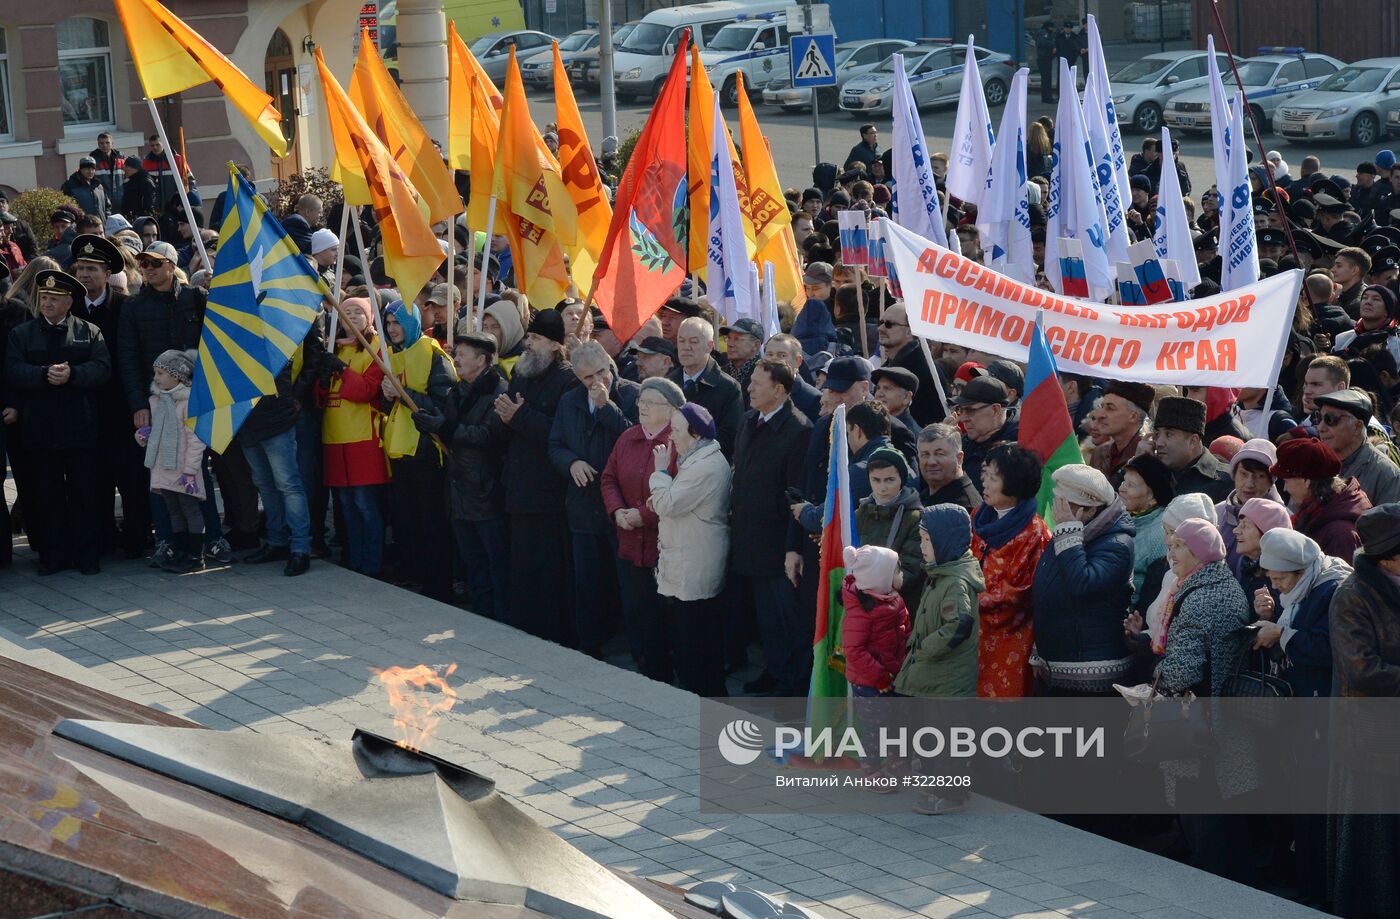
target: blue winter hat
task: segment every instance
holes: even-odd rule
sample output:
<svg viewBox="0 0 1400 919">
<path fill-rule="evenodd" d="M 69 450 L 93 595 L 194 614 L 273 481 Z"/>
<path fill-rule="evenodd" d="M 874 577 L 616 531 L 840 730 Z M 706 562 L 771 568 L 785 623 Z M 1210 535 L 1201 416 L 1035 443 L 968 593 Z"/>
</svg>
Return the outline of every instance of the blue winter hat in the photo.
<svg viewBox="0 0 1400 919">
<path fill-rule="evenodd" d="M 1374 162 L 1377 167 L 1387 169 L 1393 169 L 1396 164 L 1396 154 L 1391 150 L 1385 149 L 1378 152 L 1374 158 Z"/>
<path fill-rule="evenodd" d="M 967 510 L 959 505 L 947 503 L 925 507 L 922 512 L 921 523 L 933 546 L 936 562 L 940 564 L 960 558 L 969 550 L 971 542 L 971 519 Z"/>
<path fill-rule="evenodd" d="M 405 350 L 413 346 L 422 335 L 421 317 L 418 308 L 413 304 L 406 304 L 401 300 L 397 300 L 385 306 L 385 315 L 394 318 L 403 329 L 405 337 L 402 345 L 394 345 L 390 339 L 390 346 L 396 351 Z"/>
<path fill-rule="evenodd" d="M 679 411 L 686 418 L 692 432 L 704 439 L 714 439 L 716 435 L 716 425 L 710 412 L 702 406 L 695 403 L 688 403 L 680 407 Z"/>
</svg>

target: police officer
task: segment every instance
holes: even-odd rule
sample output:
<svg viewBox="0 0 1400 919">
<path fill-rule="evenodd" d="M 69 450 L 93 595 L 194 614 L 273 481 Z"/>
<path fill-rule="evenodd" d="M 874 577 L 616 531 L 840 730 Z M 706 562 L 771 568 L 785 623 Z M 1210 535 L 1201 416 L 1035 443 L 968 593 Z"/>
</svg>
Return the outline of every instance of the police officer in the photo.
<svg viewBox="0 0 1400 919">
<path fill-rule="evenodd" d="M 1055 102 L 1054 84 L 1057 38 L 1054 28 L 1053 20 L 1047 19 L 1035 35 L 1035 46 L 1037 58 L 1037 66 L 1040 74 L 1042 102 L 1049 103 Z"/>
<path fill-rule="evenodd" d="M 98 408 L 99 392 L 111 379 L 111 358 L 99 327 L 72 314 L 72 307 L 85 297 L 85 287 L 74 277 L 59 270 L 44 270 L 36 275 L 38 315 L 10 332 L 5 361 L 6 383 L 22 417 L 24 445 L 34 469 L 41 503 L 34 510 L 42 515 L 39 574 L 50 575 L 73 565 L 84 575 L 97 574 L 100 543 L 95 470 L 99 462 Z"/>
</svg>

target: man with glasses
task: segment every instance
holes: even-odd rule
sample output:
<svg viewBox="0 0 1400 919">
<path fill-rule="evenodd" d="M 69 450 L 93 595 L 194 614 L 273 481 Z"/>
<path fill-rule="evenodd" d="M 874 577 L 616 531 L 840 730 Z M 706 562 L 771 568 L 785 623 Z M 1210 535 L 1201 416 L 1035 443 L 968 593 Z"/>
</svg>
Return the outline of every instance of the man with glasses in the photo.
<svg viewBox="0 0 1400 919">
<path fill-rule="evenodd" d="M 896 302 L 887 306 L 879 323 L 878 336 L 881 352 L 884 357 L 882 367 L 899 367 L 911 372 L 919 383 L 909 410 L 918 426 L 943 421 L 947 415 L 931 375 L 929 365 L 909 324 L 906 305 L 902 302 Z"/>
<path fill-rule="evenodd" d="M 870 165 L 880 156 L 878 140 L 878 132 L 876 126 L 870 122 L 860 126 L 860 141 L 852 147 L 845 160 L 846 166 L 853 161 L 863 163 L 868 173 Z"/>
<path fill-rule="evenodd" d="M 1356 388 L 1347 388 L 1315 397 L 1315 402 L 1318 407 L 1317 428 L 1319 439 L 1333 450 L 1343 462 L 1339 475 L 1343 480 L 1355 477 L 1373 506 L 1400 501 L 1400 468 L 1367 439 L 1367 428 L 1372 416 L 1372 401 L 1370 395 Z"/>
<path fill-rule="evenodd" d="M 1019 431 L 1018 423 L 1007 418 L 1007 409 L 1010 399 L 1005 384 L 989 375 L 972 379 L 966 384 L 958 397 L 953 400 L 952 413 L 963 433 L 964 470 L 978 491 L 982 491 L 982 460 L 994 445 L 1004 442 L 1016 442 Z"/>
</svg>

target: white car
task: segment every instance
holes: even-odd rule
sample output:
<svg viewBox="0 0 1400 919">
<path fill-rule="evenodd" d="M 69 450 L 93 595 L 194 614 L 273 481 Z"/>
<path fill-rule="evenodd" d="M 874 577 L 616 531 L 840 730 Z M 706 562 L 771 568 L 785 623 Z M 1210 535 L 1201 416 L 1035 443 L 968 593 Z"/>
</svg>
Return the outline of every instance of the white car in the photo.
<svg viewBox="0 0 1400 919">
<path fill-rule="evenodd" d="M 742 72 L 746 91 L 754 93 L 776 76 L 790 72 L 789 35 L 785 18 L 776 13 L 765 13 L 724 26 L 706 44 L 699 56 L 710 82 L 718 91 L 723 105 L 731 108 L 738 105 L 738 74 Z"/>
<path fill-rule="evenodd" d="M 548 51 L 538 54 L 520 66 L 522 81 L 526 87 L 553 87 L 553 54 Z M 588 29 L 574 32 L 559 41 L 560 56 L 567 74 L 570 64 L 577 53 L 598 47 L 600 40 L 600 36 L 597 30 Z"/>
<path fill-rule="evenodd" d="M 914 46 L 912 41 L 896 39 L 871 39 L 867 40 L 837 43 L 835 57 L 837 85 L 832 87 L 822 87 L 817 95 L 822 113 L 837 108 L 840 88 L 851 80 L 872 70 L 893 53 Z M 812 87 L 792 87 L 790 71 L 775 78 L 764 87 L 762 99 L 766 105 L 781 107 L 788 112 L 811 108 L 814 91 Z"/>
<path fill-rule="evenodd" d="M 1280 109 L 1276 125 L 1277 133 L 1290 141 L 1333 139 L 1349 140 L 1353 146 L 1369 146 L 1382 138 L 1391 112 L 1400 109 L 1400 58 L 1391 57 L 1364 60 L 1349 64 L 1311 91 L 1300 94 Z"/>
<path fill-rule="evenodd" d="M 1327 77 L 1341 69 L 1345 64 L 1326 55 L 1298 52 L 1297 53 L 1267 54 L 1236 62 L 1250 107 L 1261 132 L 1275 118 L 1278 108 L 1301 93 L 1316 87 Z M 1209 130 L 1211 123 L 1211 88 L 1207 85 L 1175 95 L 1165 106 L 1163 120 L 1169 128 L 1190 130 Z M 1227 70 L 1221 73 L 1228 95 L 1232 95 L 1235 87 L 1234 72 Z"/>
<path fill-rule="evenodd" d="M 489 77 L 499 86 L 503 85 L 508 65 L 510 48 L 514 45 L 518 65 L 539 54 L 549 52 L 554 38 L 549 34 L 533 30 L 519 30 L 510 32 L 492 33 L 478 38 L 469 48 Z"/>
<path fill-rule="evenodd" d="M 1164 109 L 1169 100 L 1186 91 L 1208 84 L 1207 52 L 1201 51 L 1169 51 L 1149 55 L 1128 64 L 1109 77 L 1118 123 L 1142 133 L 1158 133 L 1162 123 Z M 1230 70 L 1227 55 L 1216 53 L 1217 62 L 1222 74 Z"/>
<path fill-rule="evenodd" d="M 905 69 L 917 106 L 922 107 L 956 102 L 960 96 L 967 44 L 923 43 L 902 51 Z M 895 70 L 894 57 L 890 56 L 866 74 L 846 82 L 840 93 L 840 108 L 860 119 L 873 114 L 891 113 Z M 1010 56 L 973 45 L 988 105 L 994 107 L 1004 103 L 1017 65 Z"/>
</svg>

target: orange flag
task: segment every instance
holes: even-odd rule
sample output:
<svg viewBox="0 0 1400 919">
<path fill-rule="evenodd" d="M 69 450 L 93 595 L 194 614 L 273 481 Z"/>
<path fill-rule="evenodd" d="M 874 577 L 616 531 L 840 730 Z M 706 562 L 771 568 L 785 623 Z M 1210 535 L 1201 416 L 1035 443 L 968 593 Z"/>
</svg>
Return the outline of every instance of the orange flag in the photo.
<svg viewBox="0 0 1400 919">
<path fill-rule="evenodd" d="M 164 97 L 212 81 L 216 83 L 225 99 L 245 117 L 278 157 L 287 156 L 287 143 L 281 131 L 280 115 L 272 103 L 272 99 L 206 39 L 154 0 L 115 0 L 130 53 L 146 95 L 152 99 Z"/>
<path fill-rule="evenodd" d="M 468 206 L 468 225 L 474 230 L 479 228 L 492 234 L 505 234 L 505 223 L 498 206 L 495 222 L 488 227 L 489 200 L 493 193 L 493 174 L 499 143 L 499 115 L 490 95 L 494 88 L 486 75 L 473 68 L 468 75 L 472 100 L 470 132 L 472 168 L 470 178 L 471 191 Z"/>
<path fill-rule="evenodd" d="M 736 76 L 739 80 L 739 117 L 741 142 L 756 244 L 755 260 L 763 275 L 763 262 L 771 262 L 774 266 L 774 285 L 778 300 L 791 303 L 805 297 L 791 220 L 768 142 L 763 134 L 744 88 L 743 77 L 741 73 Z"/>
<path fill-rule="evenodd" d="M 472 66 L 468 59 L 473 57 L 456 31 L 455 22 L 448 20 L 449 35 L 448 42 L 449 64 L 449 115 L 448 164 L 453 169 L 471 171 L 471 159 L 472 91 L 471 86 Z"/>
<path fill-rule="evenodd" d="M 342 184 L 347 204 L 372 206 L 379 222 L 386 269 L 406 299 L 414 298 L 444 261 L 444 254 L 432 232 L 427 205 L 389 152 L 367 125 L 324 63 L 321 51 L 317 49 L 315 54 L 334 145 L 333 177 Z"/>
<path fill-rule="evenodd" d="M 580 279 L 592 276 L 600 258 L 612 217 L 612 208 L 603 185 L 568 77 L 555 41 L 553 75 L 559 150 L 558 160 L 565 186 L 577 214 L 576 246 L 570 251 L 572 275 Z"/>
<path fill-rule="evenodd" d="M 351 78 L 349 94 L 352 103 L 385 146 L 426 203 L 430 221 L 444 220 L 461 212 L 462 206 L 451 173 L 434 144 L 388 72 L 367 30 L 362 30 L 358 59 Z"/>
<path fill-rule="evenodd" d="M 550 309 L 567 295 L 570 281 L 552 202 L 559 201 L 572 208 L 558 165 L 547 152 L 531 119 L 522 83 L 512 46 L 506 77 L 505 101 L 500 124 L 499 145 L 494 164 L 492 188 L 498 199 L 498 214 L 505 213 L 506 234 L 510 240 L 517 283 L 539 309 Z"/>
</svg>

